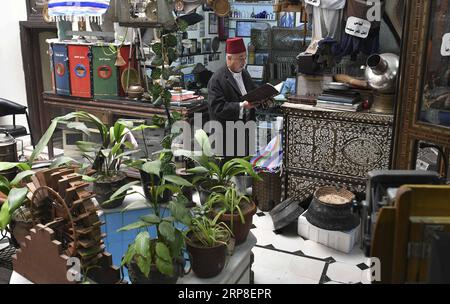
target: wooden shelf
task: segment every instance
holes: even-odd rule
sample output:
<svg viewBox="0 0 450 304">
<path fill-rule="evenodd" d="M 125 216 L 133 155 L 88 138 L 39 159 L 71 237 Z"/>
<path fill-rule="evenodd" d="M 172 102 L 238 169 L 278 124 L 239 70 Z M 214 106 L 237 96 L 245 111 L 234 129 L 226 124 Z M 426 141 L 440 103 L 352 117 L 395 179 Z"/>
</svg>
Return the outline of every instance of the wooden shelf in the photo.
<svg viewBox="0 0 450 304">
<path fill-rule="evenodd" d="M 229 18 L 229 20 L 242 21 L 262 21 L 260 22 L 264 21 L 273 22 L 277 21 L 276 19 L 272 19 L 256 18 Z"/>
<path fill-rule="evenodd" d="M 204 55 L 215 54 L 219 54 L 222 52 L 204 52 L 202 53 L 188 54 L 184 55 L 180 55 L 177 57 L 188 57 L 193 56 Z"/>
<path fill-rule="evenodd" d="M 271 6 L 275 3 L 271 1 L 263 2 L 238 2 L 234 1 L 229 3 L 232 5 L 243 5 L 260 6 Z"/>
</svg>

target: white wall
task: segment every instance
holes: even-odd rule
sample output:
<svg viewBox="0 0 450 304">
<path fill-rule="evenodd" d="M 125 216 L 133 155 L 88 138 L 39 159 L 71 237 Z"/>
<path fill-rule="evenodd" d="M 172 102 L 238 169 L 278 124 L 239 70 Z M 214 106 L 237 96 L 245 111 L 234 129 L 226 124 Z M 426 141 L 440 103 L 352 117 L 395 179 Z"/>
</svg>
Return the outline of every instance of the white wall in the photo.
<svg viewBox="0 0 450 304">
<path fill-rule="evenodd" d="M 20 38 L 19 21 L 27 20 L 26 6 L 25 1 L 11 0 L 1 0 L 0 17 L 0 66 L 3 67 L 3 71 L 0 75 L 0 96 L 22 104 L 27 105 L 25 82 L 22 60 Z M 24 115 L 18 115 L 15 123 L 27 126 L 26 119 Z M 12 124 L 12 118 L 6 118 L 4 117 L 0 119 L 0 124 Z M 27 140 L 28 136 L 22 139 Z"/>
</svg>

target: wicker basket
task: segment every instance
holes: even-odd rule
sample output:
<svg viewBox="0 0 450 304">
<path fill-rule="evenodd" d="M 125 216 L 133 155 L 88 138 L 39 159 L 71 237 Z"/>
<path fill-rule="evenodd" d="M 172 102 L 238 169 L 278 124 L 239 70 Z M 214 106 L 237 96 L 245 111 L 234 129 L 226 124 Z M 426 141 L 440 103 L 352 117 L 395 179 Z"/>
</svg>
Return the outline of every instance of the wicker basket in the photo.
<svg viewBox="0 0 450 304">
<path fill-rule="evenodd" d="M 258 175 L 262 178 L 262 181 L 253 181 L 253 187 L 252 192 L 254 200 L 256 204 L 261 211 L 270 211 L 275 206 L 280 203 L 281 199 L 281 177 L 279 173 L 262 172 Z"/>
</svg>

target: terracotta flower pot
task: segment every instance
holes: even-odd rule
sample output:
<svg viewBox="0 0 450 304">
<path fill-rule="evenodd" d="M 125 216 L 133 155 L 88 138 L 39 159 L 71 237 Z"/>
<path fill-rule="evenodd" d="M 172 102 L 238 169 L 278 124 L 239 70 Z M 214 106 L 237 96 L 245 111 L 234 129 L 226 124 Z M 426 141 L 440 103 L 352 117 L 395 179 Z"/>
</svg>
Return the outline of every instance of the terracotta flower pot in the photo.
<svg viewBox="0 0 450 304">
<path fill-rule="evenodd" d="M 246 240 L 252 225 L 252 220 L 253 216 L 256 212 L 256 204 L 252 201 L 248 204 L 241 208 L 244 218 L 244 223 L 242 223 L 238 212 L 236 211 L 233 215 L 225 213 L 220 216 L 219 220 L 223 222 L 232 230 L 235 240 L 235 245 L 239 245 L 245 242 Z"/>
<path fill-rule="evenodd" d="M 190 254 L 191 258 L 191 266 L 193 271 L 198 277 L 203 278 L 209 278 L 217 276 L 223 269 L 225 265 L 227 254 L 227 244 L 219 244 L 213 247 L 206 247 L 199 242 L 193 242 L 188 239 L 186 242 L 187 249 Z"/>
</svg>

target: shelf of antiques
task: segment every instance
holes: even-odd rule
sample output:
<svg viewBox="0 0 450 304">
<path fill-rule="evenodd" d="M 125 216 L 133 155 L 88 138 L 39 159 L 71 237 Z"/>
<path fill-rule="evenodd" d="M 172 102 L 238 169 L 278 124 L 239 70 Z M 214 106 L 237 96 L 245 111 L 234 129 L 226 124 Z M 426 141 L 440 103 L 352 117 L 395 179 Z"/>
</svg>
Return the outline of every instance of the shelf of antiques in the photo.
<svg viewBox="0 0 450 304">
<path fill-rule="evenodd" d="M 300 196 L 309 197 L 316 188 L 323 185 L 336 184 L 349 188 L 356 192 L 363 192 L 365 187 L 365 179 L 368 171 L 380 169 L 388 169 L 390 165 L 391 143 L 393 128 L 393 116 L 360 112 L 339 112 L 319 110 L 301 105 L 289 103 L 285 103 L 282 107 L 284 116 L 283 150 L 284 154 L 284 197 Z"/>
</svg>

